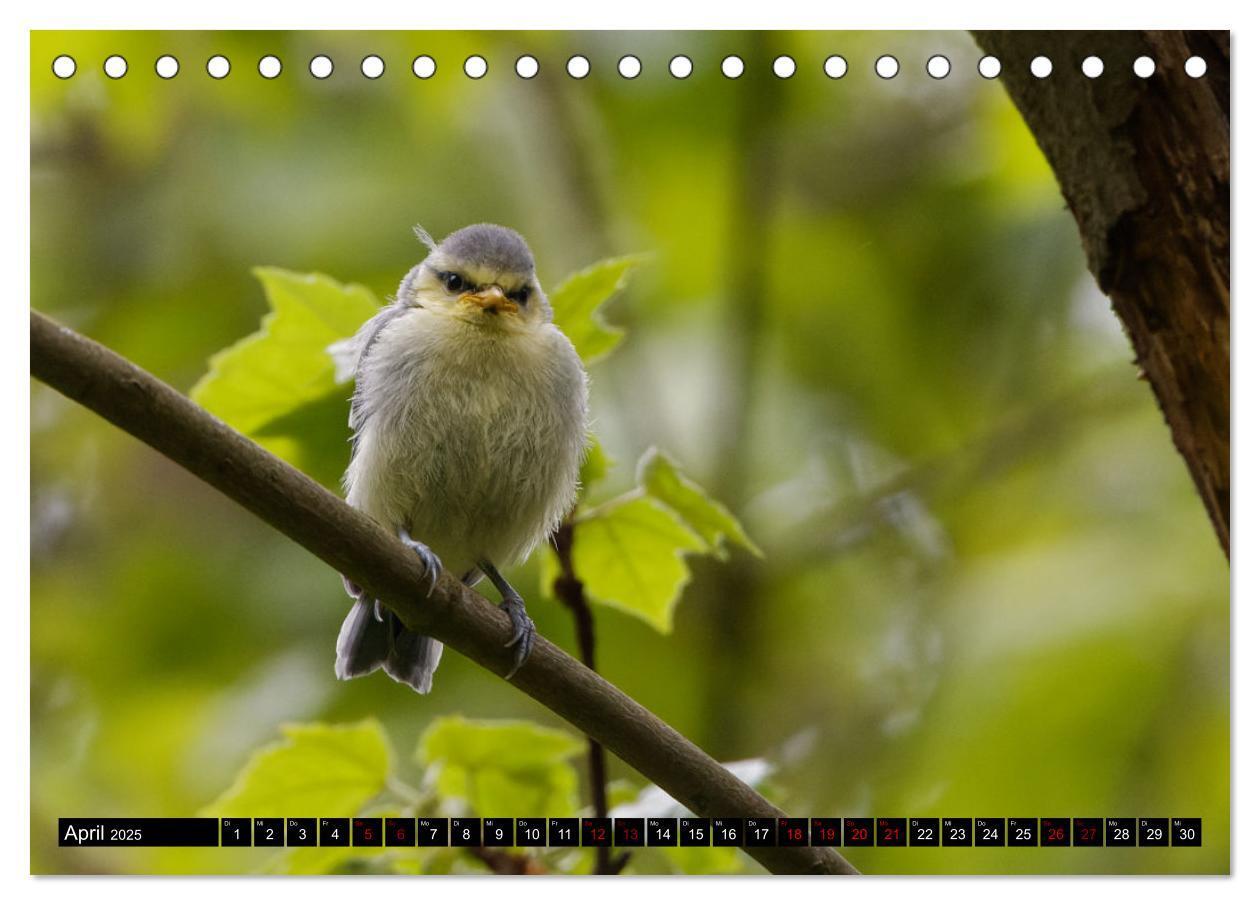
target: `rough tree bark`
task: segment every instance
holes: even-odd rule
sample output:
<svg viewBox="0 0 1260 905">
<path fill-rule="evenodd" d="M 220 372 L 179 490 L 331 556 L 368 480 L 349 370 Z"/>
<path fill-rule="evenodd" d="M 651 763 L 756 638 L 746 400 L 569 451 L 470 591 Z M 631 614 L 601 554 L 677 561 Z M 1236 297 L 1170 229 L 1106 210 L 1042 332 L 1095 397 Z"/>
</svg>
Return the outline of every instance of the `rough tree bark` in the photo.
<svg viewBox="0 0 1260 905">
<path fill-rule="evenodd" d="M 1230 375 L 1229 354 L 1230 264 L 1229 33 L 1219 32 L 1021 32 L 974 32 L 979 47 L 1001 60 L 1003 82 L 1050 164 L 1079 227 L 1090 270 L 1126 328 L 1144 377 L 1148 379 L 1228 557 L 1230 534 Z M 1103 76 L 1092 80 L 1081 74 L 1081 60 L 1093 54 L 1105 61 Z M 1053 73 L 1045 79 L 1032 76 L 1028 63 L 1038 55 L 1052 60 Z M 1144 80 L 1133 73 L 1133 61 L 1145 55 L 1155 60 L 1155 74 Z M 1200 56 L 1207 64 L 1206 76 L 1197 79 L 1185 74 L 1184 63 L 1191 56 Z"/>
</svg>

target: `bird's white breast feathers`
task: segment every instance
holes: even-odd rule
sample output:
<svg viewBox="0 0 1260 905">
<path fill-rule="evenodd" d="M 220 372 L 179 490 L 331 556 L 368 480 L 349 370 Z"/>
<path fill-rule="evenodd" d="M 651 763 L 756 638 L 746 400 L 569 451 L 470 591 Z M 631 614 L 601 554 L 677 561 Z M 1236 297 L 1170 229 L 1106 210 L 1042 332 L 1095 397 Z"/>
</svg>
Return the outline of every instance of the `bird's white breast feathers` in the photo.
<svg viewBox="0 0 1260 905">
<path fill-rule="evenodd" d="M 421 308 L 411 308 L 388 322 L 376 336 L 357 373 L 356 403 L 369 413 L 360 428 L 346 479 L 347 500 L 391 529 L 406 527 L 413 537 L 429 545 L 455 574 L 471 571 L 482 558 L 504 566 L 521 559 L 559 523 L 574 502 L 580 465 L 586 446 L 587 379 L 573 347 L 558 329 L 549 324 L 525 331 L 490 329 Z"/>
</svg>

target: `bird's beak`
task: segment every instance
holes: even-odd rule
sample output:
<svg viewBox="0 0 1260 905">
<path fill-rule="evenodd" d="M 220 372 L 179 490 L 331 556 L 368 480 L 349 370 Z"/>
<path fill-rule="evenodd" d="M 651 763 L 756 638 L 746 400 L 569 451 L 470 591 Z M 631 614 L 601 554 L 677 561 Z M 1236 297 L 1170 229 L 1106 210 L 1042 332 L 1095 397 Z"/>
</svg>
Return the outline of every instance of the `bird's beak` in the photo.
<svg viewBox="0 0 1260 905">
<path fill-rule="evenodd" d="M 516 303 L 506 298 L 501 288 L 495 284 L 477 292 L 465 293 L 460 297 L 460 301 L 475 305 L 487 313 L 496 315 L 500 313 L 516 313 L 520 310 Z"/>
</svg>

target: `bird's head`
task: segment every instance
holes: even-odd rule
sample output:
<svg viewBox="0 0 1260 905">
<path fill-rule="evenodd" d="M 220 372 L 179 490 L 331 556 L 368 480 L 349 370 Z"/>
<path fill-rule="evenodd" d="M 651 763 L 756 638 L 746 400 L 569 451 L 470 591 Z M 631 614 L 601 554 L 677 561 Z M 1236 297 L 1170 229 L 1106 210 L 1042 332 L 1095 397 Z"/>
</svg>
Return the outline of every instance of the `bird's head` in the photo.
<svg viewBox="0 0 1260 905">
<path fill-rule="evenodd" d="M 492 224 L 477 224 L 461 228 L 436 244 L 423 229 L 417 228 L 417 235 L 430 249 L 429 256 L 406 276 L 399 290 L 400 301 L 454 317 L 485 328 L 518 331 L 533 329 L 551 321 L 551 308 L 537 280 L 532 253 L 523 238 L 512 229 Z"/>
</svg>

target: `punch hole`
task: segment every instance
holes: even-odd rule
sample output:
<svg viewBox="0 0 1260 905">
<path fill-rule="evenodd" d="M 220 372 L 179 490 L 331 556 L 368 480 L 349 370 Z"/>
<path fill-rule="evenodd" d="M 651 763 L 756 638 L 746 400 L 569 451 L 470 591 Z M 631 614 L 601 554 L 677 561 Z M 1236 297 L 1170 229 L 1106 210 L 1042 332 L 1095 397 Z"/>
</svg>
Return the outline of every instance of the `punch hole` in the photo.
<svg viewBox="0 0 1260 905">
<path fill-rule="evenodd" d="M 537 76 L 540 70 L 540 65 L 537 59 L 530 55 L 523 55 L 516 60 L 515 67 L 516 74 L 523 79 L 531 79 Z"/>
<path fill-rule="evenodd" d="M 781 79 L 787 79 L 794 75 L 796 68 L 796 64 L 792 56 L 782 55 L 775 58 L 772 64 L 772 69 L 775 75 Z"/>
<path fill-rule="evenodd" d="M 930 57 L 926 63 L 926 71 L 931 78 L 939 80 L 947 77 L 951 70 L 951 64 L 949 59 L 943 55 L 938 54 Z"/>
<path fill-rule="evenodd" d="M 642 70 L 642 65 L 640 60 L 636 57 L 632 55 L 625 55 L 618 62 L 618 71 L 621 76 L 626 79 L 634 79 L 638 77 Z"/>
<path fill-rule="evenodd" d="M 1101 76 L 1105 70 L 1105 65 L 1102 59 L 1097 56 L 1091 55 L 1082 60 L 1081 67 L 1081 71 L 1086 78 L 1095 79 Z"/>
<path fill-rule="evenodd" d="M 155 71 L 158 76 L 163 79 L 169 79 L 173 78 L 178 74 L 180 66 L 177 58 L 171 55 L 161 55 L 155 62 Z"/>
<path fill-rule="evenodd" d="M 997 57 L 990 55 L 986 55 L 979 60 L 977 66 L 978 72 L 983 78 L 991 80 L 996 78 L 1000 75 L 1002 66 L 1000 61 Z"/>
<path fill-rule="evenodd" d="M 1155 61 L 1149 56 L 1144 55 L 1136 58 L 1133 64 L 1133 71 L 1136 76 L 1143 79 L 1148 79 L 1154 74 L 1156 67 Z"/>
<path fill-rule="evenodd" d="M 488 71 L 488 64 L 484 57 L 477 55 L 471 55 L 464 61 L 464 71 L 466 76 L 471 79 L 478 80 L 484 77 Z"/>
<path fill-rule="evenodd" d="M 729 79 L 735 79 L 741 77 L 744 71 L 744 62 L 738 55 L 729 55 L 722 60 L 721 65 L 721 72 Z"/>
<path fill-rule="evenodd" d="M 1190 78 L 1197 79 L 1202 77 L 1206 74 L 1207 68 L 1206 60 L 1199 56 L 1192 56 L 1186 60 L 1184 67 L 1184 71 Z"/>
<path fill-rule="evenodd" d="M 1051 60 L 1045 56 L 1037 56 L 1032 59 L 1030 63 L 1030 71 L 1033 76 L 1039 79 L 1044 79 L 1050 76 L 1053 70 L 1053 65 Z"/>
<path fill-rule="evenodd" d="M 308 69 L 314 78 L 322 80 L 328 78 L 332 73 L 334 69 L 334 63 L 327 55 L 317 55 L 310 60 Z"/>
<path fill-rule="evenodd" d="M 258 67 L 259 74 L 264 78 L 269 80 L 277 78 L 281 73 L 283 68 L 281 60 L 277 57 L 273 55 L 268 55 L 263 57 L 259 60 Z"/>
<path fill-rule="evenodd" d="M 875 71 L 878 76 L 883 79 L 892 79 L 899 73 L 899 61 L 892 55 L 881 55 L 875 62 Z"/>
<path fill-rule="evenodd" d="M 361 59 L 360 69 L 364 77 L 374 80 L 379 78 L 384 74 L 386 66 L 382 58 L 378 55 L 370 54 Z"/>
<path fill-rule="evenodd" d="M 839 55 L 831 55 L 826 58 L 823 65 L 824 72 L 827 77 L 833 79 L 840 79 L 847 73 L 848 65 L 844 57 Z"/>
<path fill-rule="evenodd" d="M 414 58 L 412 65 L 413 74 L 418 78 L 423 79 L 429 79 L 435 74 L 436 68 L 436 64 L 432 57 L 425 55 L 420 55 Z"/>
<path fill-rule="evenodd" d="M 216 55 L 209 58 L 206 65 L 208 75 L 215 79 L 223 79 L 229 74 L 231 67 L 230 62 L 227 57 L 220 55 Z"/>
<path fill-rule="evenodd" d="M 577 79 L 584 79 L 589 75 L 591 68 L 589 60 L 585 57 L 581 55 L 574 55 L 569 58 L 566 64 L 566 70 L 570 77 Z"/>
<path fill-rule="evenodd" d="M 689 77 L 693 70 L 693 65 L 691 59 L 685 55 L 676 55 L 669 61 L 669 70 L 671 75 L 677 79 L 685 79 Z"/>
<path fill-rule="evenodd" d="M 52 66 L 53 74 L 59 79 L 68 79 L 72 77 L 77 70 L 77 64 L 73 57 L 63 54 L 53 59 Z"/>
<path fill-rule="evenodd" d="M 126 59 L 120 55 L 110 55 L 104 62 L 103 69 L 106 75 L 112 79 L 119 79 L 126 75 L 128 69 L 128 65 Z"/>
</svg>

